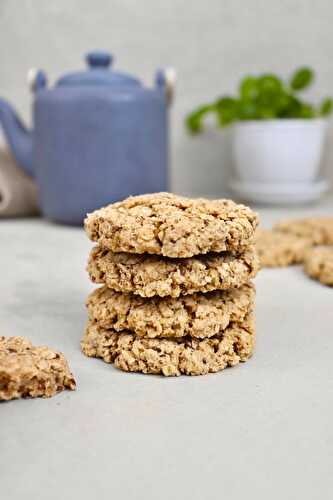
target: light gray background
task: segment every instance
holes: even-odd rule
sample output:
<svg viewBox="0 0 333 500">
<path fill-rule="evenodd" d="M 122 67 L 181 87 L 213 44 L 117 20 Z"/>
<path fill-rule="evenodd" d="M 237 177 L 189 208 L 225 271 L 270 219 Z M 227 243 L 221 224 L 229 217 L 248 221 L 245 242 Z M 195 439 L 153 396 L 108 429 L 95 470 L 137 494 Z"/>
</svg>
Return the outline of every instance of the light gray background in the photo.
<svg viewBox="0 0 333 500">
<path fill-rule="evenodd" d="M 198 194 L 221 195 L 226 189 L 226 181 L 230 167 L 227 134 L 210 131 L 203 136 L 194 140 L 188 137 L 183 126 L 184 115 L 196 105 L 214 98 L 222 93 L 234 91 L 240 77 L 247 73 L 271 70 L 285 76 L 298 65 L 309 64 L 318 71 L 317 86 L 310 95 L 316 99 L 324 94 L 333 94 L 333 31 L 332 27 L 333 5 L 330 0 L 192 0 L 141 0 L 59 0 L 55 1 L 33 0 L 0 0 L 0 94 L 12 100 L 28 120 L 30 97 L 26 84 L 26 72 L 31 67 L 41 67 L 48 71 L 51 82 L 65 71 L 82 67 L 82 54 L 94 48 L 104 48 L 115 53 L 117 67 L 139 75 L 147 84 L 151 84 L 157 66 L 172 65 L 177 69 L 179 77 L 176 102 L 172 113 L 173 157 L 173 190 Z M 325 163 L 333 180 L 333 149 L 331 145 Z"/>
<path fill-rule="evenodd" d="M 220 373 L 199 377 L 167 378 L 124 373 L 100 360 L 86 358 L 80 353 L 79 343 L 86 321 L 85 298 L 92 287 L 84 270 L 90 244 L 82 229 L 54 225 L 38 219 L 27 221 L 3 221 L 0 225 L 1 256 L 0 263 L 1 334 L 27 336 L 36 344 L 47 344 L 65 352 L 78 383 L 78 391 L 62 393 L 48 400 L 36 399 L 0 403 L 0 500 L 301 500 L 328 499 L 332 498 L 333 434 L 333 334 L 333 290 L 307 278 L 299 266 L 278 270 L 263 269 L 257 277 L 257 346 L 255 354 L 250 361 Z M 295 216 L 332 212 L 332 202 L 314 209 L 294 210 L 288 215 Z M 260 215 L 265 225 L 287 215 L 288 211 L 262 210 Z"/>
</svg>

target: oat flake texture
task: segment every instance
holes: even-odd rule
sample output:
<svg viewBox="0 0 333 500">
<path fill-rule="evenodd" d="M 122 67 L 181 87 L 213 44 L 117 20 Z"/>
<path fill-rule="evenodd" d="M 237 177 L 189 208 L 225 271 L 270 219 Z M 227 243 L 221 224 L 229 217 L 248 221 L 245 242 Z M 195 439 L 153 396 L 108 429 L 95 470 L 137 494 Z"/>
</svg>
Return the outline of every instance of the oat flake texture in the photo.
<svg viewBox="0 0 333 500">
<path fill-rule="evenodd" d="M 311 243 L 314 245 L 333 245 L 333 217 L 313 217 L 311 218 L 284 220 L 274 225 L 274 230 L 310 239 Z"/>
<path fill-rule="evenodd" d="M 38 347 L 33 346 L 29 340 L 23 337 L 8 337 L 0 336 L 0 400 L 9 400 L 22 397 L 50 397 L 65 389 L 75 390 L 76 385 L 75 380 L 63 355 L 44 346 Z"/>
<path fill-rule="evenodd" d="M 250 243 L 258 223 L 258 217 L 252 210 L 243 205 L 237 204 L 230 200 L 191 199 L 174 195 L 170 193 L 158 193 L 132 197 L 125 200 L 100 209 L 88 215 L 85 221 L 85 229 L 89 238 L 102 246 L 115 252 L 140 253 L 154 254 L 177 258 L 182 257 L 189 257 L 210 252 L 237 251 L 243 251 Z"/>
<path fill-rule="evenodd" d="M 262 268 L 263 267 L 283 267 L 303 262 L 304 257 L 307 250 L 311 245 L 311 240 L 306 238 L 287 233 L 262 229 L 257 229 L 255 236 L 255 245 Z"/>
<path fill-rule="evenodd" d="M 180 339 L 148 338 L 140 338 L 128 332 L 118 333 L 111 329 L 104 329 L 99 327 L 94 323 L 89 322 L 84 336 L 81 342 L 81 349 L 86 356 L 102 358 L 106 363 L 114 363 L 117 368 L 129 372 L 141 372 L 147 374 L 161 374 L 165 376 L 177 376 L 181 374 L 190 375 L 202 375 L 219 371 L 229 366 L 233 366 L 245 361 L 252 355 L 255 343 L 255 334 L 253 314 L 251 312 L 241 323 L 233 322 L 221 333 L 207 339 L 195 339 L 191 337 L 185 337 Z"/>
<path fill-rule="evenodd" d="M 178 338 L 188 336 L 196 338 L 209 338 L 223 331 L 233 322 L 242 322 L 253 308 L 255 296 L 254 284 L 246 284 L 239 288 L 205 293 L 198 293 L 177 298 L 168 297 L 164 298 L 156 297 L 149 299 L 139 297 L 132 294 L 127 294 L 116 292 L 104 286 L 97 289 L 89 295 L 87 302 L 89 317 L 92 323 L 96 323 L 100 328 L 111 329 L 120 332 L 127 330 L 139 337 L 153 338 L 157 337 L 170 338 Z"/>
<path fill-rule="evenodd" d="M 306 255 L 304 262 L 304 271 L 312 278 L 317 280 L 321 283 L 328 286 L 333 286 L 333 246 L 326 247 L 315 247 L 309 250 Z"/>
<path fill-rule="evenodd" d="M 88 262 L 87 270 L 93 282 L 103 284 L 114 290 L 121 292 L 130 292 L 145 297 L 159 296 L 164 297 L 168 296 L 177 297 L 201 291 L 205 292 L 239 287 L 250 279 L 255 277 L 259 269 L 259 260 L 253 247 L 240 254 L 233 254 L 229 252 L 207 254 L 186 259 L 182 258 L 174 259 L 144 254 L 140 255 L 125 253 L 114 253 L 98 246 L 92 249 Z"/>
</svg>

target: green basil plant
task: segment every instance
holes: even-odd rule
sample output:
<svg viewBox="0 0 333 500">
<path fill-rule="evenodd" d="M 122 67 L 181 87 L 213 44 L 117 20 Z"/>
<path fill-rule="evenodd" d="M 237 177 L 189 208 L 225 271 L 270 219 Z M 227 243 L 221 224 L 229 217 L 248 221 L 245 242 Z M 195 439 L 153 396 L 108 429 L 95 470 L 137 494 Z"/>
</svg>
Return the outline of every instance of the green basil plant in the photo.
<svg viewBox="0 0 333 500">
<path fill-rule="evenodd" d="M 314 71 L 306 66 L 295 71 L 287 82 L 283 82 L 280 78 L 273 74 L 263 74 L 259 76 L 246 76 L 240 83 L 237 97 L 224 96 L 209 104 L 202 105 L 189 114 L 186 118 L 186 125 L 189 131 L 194 134 L 201 132 L 204 118 L 209 114 L 215 115 L 218 127 L 224 127 L 238 121 L 253 120 L 292 119 L 309 119 L 327 116 L 332 112 L 333 102 L 332 98 L 324 98 L 318 107 L 306 101 L 299 96 L 299 92 L 309 87 L 314 79 Z"/>
</svg>

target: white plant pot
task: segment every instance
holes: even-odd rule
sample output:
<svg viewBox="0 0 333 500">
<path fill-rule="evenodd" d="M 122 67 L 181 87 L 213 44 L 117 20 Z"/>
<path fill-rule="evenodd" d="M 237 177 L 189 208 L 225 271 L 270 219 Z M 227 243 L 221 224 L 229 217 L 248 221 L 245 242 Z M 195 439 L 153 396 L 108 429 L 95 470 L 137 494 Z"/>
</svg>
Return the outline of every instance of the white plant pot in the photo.
<svg viewBox="0 0 333 500">
<path fill-rule="evenodd" d="M 239 122 L 233 127 L 232 136 L 232 151 L 236 175 L 240 181 L 255 183 L 281 183 L 310 182 L 315 180 L 319 172 L 327 122 L 323 119 L 280 119 L 278 120 L 256 121 Z"/>
</svg>

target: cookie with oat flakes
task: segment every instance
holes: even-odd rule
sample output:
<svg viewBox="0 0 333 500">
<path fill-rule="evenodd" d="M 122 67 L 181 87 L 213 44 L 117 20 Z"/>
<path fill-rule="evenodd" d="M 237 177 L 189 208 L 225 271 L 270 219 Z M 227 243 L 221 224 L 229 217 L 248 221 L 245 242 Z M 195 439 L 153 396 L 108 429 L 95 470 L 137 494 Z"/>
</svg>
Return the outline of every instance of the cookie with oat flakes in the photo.
<svg viewBox="0 0 333 500">
<path fill-rule="evenodd" d="M 169 193 L 157 193 L 127 198 L 123 201 L 102 208 L 88 215 L 85 221 L 85 229 L 89 239 L 114 252 L 143 253 L 162 255 L 167 257 L 178 258 L 190 257 L 210 252 L 241 251 L 249 246 L 258 223 L 258 216 L 249 208 L 226 199 L 214 200 L 185 198 Z"/>
<path fill-rule="evenodd" d="M 304 271 L 312 278 L 317 280 L 324 285 L 333 286 L 333 246 L 328 247 L 315 247 L 309 250 L 306 254 L 304 261 Z"/>
<path fill-rule="evenodd" d="M 177 297 L 198 292 L 205 292 L 239 287 L 256 276 L 259 269 L 259 260 L 253 247 L 241 254 L 233 254 L 229 252 L 214 253 L 188 258 L 168 258 L 156 255 L 121 253 L 114 253 L 97 245 L 90 253 L 87 269 L 91 279 L 95 283 L 101 283 L 114 290 L 121 292 L 130 292 L 143 297 L 152 297 L 156 295 L 162 297 L 170 296 Z"/>
<path fill-rule="evenodd" d="M 252 355 L 255 344 L 255 331 L 253 314 L 251 313 L 241 322 L 233 322 L 221 333 L 207 339 L 195 339 L 191 337 L 165 339 L 161 338 L 140 338 L 128 332 L 117 333 L 114 329 L 103 329 L 96 324 L 89 322 L 84 336 L 81 342 L 82 351 L 86 356 L 101 358 L 108 363 L 114 363 L 117 368 L 129 372 L 141 372 L 147 374 L 161 374 L 165 376 L 177 376 L 181 374 L 190 375 L 202 375 L 216 372 L 245 361 Z"/>
<path fill-rule="evenodd" d="M 100 327 L 108 329 L 113 329 L 118 332 L 125 330 L 130 331 L 139 337 L 153 338 L 157 337 L 170 338 L 179 338 L 187 336 L 198 338 L 209 338 L 225 330 L 231 322 L 242 321 L 253 308 L 255 297 L 255 289 L 253 283 L 248 283 L 239 288 L 220 291 L 209 292 L 205 294 L 197 293 L 176 298 L 168 297 L 163 298 L 155 297 L 147 299 L 128 293 L 119 293 L 104 286 L 94 291 L 89 295 L 87 303 L 89 318 Z"/>
<path fill-rule="evenodd" d="M 309 239 L 304 238 L 291 234 L 262 229 L 257 229 L 255 237 L 255 247 L 262 267 L 283 267 L 295 264 L 301 263 L 308 248 L 311 247 L 311 243 Z"/>
<path fill-rule="evenodd" d="M 273 229 L 284 233 L 291 234 L 309 239 L 313 245 L 333 245 L 333 217 L 325 216 L 320 217 L 312 217 L 300 219 L 294 219 L 277 222 L 274 226 Z"/>
</svg>

